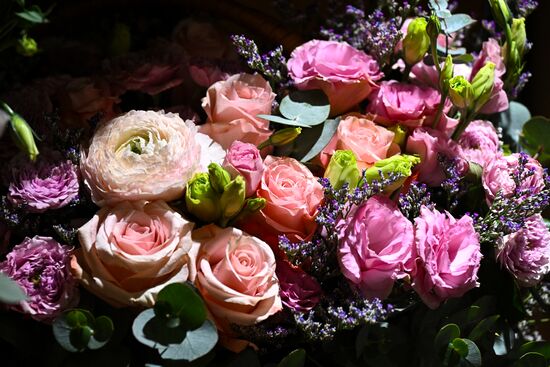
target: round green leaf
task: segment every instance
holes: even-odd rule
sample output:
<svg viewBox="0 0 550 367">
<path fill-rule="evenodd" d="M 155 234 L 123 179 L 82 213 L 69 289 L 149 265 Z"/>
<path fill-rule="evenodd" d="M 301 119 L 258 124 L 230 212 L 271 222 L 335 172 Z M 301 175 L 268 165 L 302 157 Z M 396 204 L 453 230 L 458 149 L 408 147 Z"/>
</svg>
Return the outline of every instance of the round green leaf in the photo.
<svg viewBox="0 0 550 367">
<path fill-rule="evenodd" d="M 69 340 L 71 344 L 75 349 L 80 350 L 84 350 L 87 346 L 90 341 L 93 331 L 89 326 L 84 326 L 72 329 L 69 333 Z"/>
<path fill-rule="evenodd" d="M 488 333 L 493 327 L 496 323 L 496 322 L 500 317 L 500 315 L 494 315 L 480 321 L 472 330 L 469 335 L 469 339 L 476 341 L 478 340 Z"/>
<path fill-rule="evenodd" d="M 317 125 L 322 123 L 329 117 L 330 111 L 330 104 L 328 98 L 324 92 L 320 90 L 306 90 L 302 91 L 294 91 L 282 99 L 279 109 L 281 114 L 286 118 L 295 122 L 311 126 Z"/>
<path fill-rule="evenodd" d="M 449 343 L 455 339 L 460 337 L 460 328 L 455 324 L 448 324 L 443 326 L 437 334 L 434 340 L 434 346 L 438 352 L 447 350 Z"/>
<path fill-rule="evenodd" d="M 67 325 L 71 328 L 76 328 L 88 325 L 90 320 L 90 317 L 80 310 L 79 309 L 75 309 L 67 312 L 66 317 L 65 317 Z"/>
<path fill-rule="evenodd" d="M 530 352 L 534 352 L 542 354 L 546 359 L 550 359 L 550 343 L 545 341 L 534 341 L 523 344 L 520 348 L 519 351 L 519 355 L 522 355 Z"/>
<path fill-rule="evenodd" d="M 305 155 L 301 160 L 301 162 L 306 162 L 312 159 L 324 149 L 328 144 L 336 132 L 340 121 L 340 117 L 335 119 L 326 120 L 324 124 L 322 129 L 321 134 L 318 139 L 309 151 Z"/>
<path fill-rule="evenodd" d="M 182 283 L 174 283 L 168 285 L 161 290 L 157 297 L 157 304 L 162 305 L 162 310 L 169 310 L 169 314 L 166 315 L 167 318 L 179 317 L 182 325 L 185 329 L 192 330 L 201 327 L 206 318 L 206 308 L 202 299 L 189 285 Z M 172 328 L 174 323 L 170 323 Z M 158 311 L 154 312 L 158 314 Z"/>
<path fill-rule="evenodd" d="M 112 335 L 114 330 L 114 326 L 112 321 L 109 317 L 105 316 L 100 316 L 95 319 L 94 328 L 94 332 L 93 337 L 96 341 L 101 342 L 106 342 L 110 339 Z"/>
<path fill-rule="evenodd" d="M 513 101 L 509 105 L 509 109 L 500 113 L 500 122 L 499 126 L 501 126 L 504 132 L 510 139 L 516 143 L 518 143 L 522 129 L 525 123 L 531 118 L 531 113 L 523 104 Z"/>
<path fill-rule="evenodd" d="M 461 339 L 467 346 L 468 349 L 467 354 L 464 358 L 466 360 L 472 365 L 476 367 L 478 367 L 482 365 L 482 359 L 480 350 L 474 342 L 468 339 Z"/>
<path fill-rule="evenodd" d="M 547 367 L 548 365 L 546 361 L 546 360 L 542 354 L 534 352 L 530 352 L 525 354 L 524 354 L 517 363 L 516 366 L 519 367 Z"/>
<path fill-rule="evenodd" d="M 176 328 L 169 328 L 166 324 L 166 319 L 155 316 L 155 313 L 153 309 L 147 309 L 137 316 L 132 326 L 132 330 L 134 335 L 138 341 L 147 346 L 160 350 L 164 350 L 169 344 L 178 344 L 182 343 L 186 336 L 186 330 L 180 327 Z"/>
<path fill-rule="evenodd" d="M 302 367 L 305 365 L 306 355 L 306 351 L 303 349 L 296 349 L 283 358 L 279 364 L 278 363 L 277 367 Z"/>
<path fill-rule="evenodd" d="M 164 349 L 157 347 L 162 359 L 179 360 L 193 361 L 209 353 L 215 346 L 218 340 L 218 336 L 216 328 L 210 320 L 206 320 L 200 328 L 194 330 L 188 331 L 184 340 L 179 344 L 170 344 Z"/>
<path fill-rule="evenodd" d="M 56 318 L 53 323 L 52 326 L 53 333 L 56 340 L 64 349 L 70 352 L 76 352 L 84 350 L 91 339 L 93 331 L 89 325 L 93 325 L 94 321 L 93 315 L 88 310 L 78 309 L 72 309 L 66 311 Z"/>
<path fill-rule="evenodd" d="M 520 136 L 520 144 L 532 155 L 539 154 L 539 161 L 546 166 L 550 166 L 550 119 L 540 116 L 536 116 L 526 122 Z"/>
<path fill-rule="evenodd" d="M 22 301 L 26 300 L 26 295 L 22 288 L 20 287 L 18 283 L 14 281 L 3 273 L 0 273 L 0 302 L 8 304 L 17 304 Z"/>
<path fill-rule="evenodd" d="M 451 342 L 451 346 L 455 352 L 457 352 L 460 356 L 465 358 L 468 354 L 468 346 L 464 341 L 464 340 L 460 338 L 456 338 Z"/>
<path fill-rule="evenodd" d="M 270 115 L 259 114 L 257 117 L 270 121 L 281 124 L 293 126 L 300 127 L 310 128 L 311 126 L 307 124 L 298 121 L 292 120 L 287 119 L 283 117 L 275 115 Z"/>
</svg>

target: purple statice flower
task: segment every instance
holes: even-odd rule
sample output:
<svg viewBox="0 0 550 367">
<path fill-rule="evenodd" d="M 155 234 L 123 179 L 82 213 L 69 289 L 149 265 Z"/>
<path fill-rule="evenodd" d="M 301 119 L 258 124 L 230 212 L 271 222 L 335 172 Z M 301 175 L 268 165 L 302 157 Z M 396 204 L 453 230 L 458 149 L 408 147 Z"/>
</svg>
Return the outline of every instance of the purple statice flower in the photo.
<svg viewBox="0 0 550 367">
<path fill-rule="evenodd" d="M 57 209 L 66 206 L 78 197 L 79 187 L 78 172 L 76 167 L 71 161 L 61 159 L 53 154 L 40 156 L 38 161 L 34 163 L 26 160 L 20 156 L 16 157 L 12 163 L 12 176 L 8 196 L 9 201 L 14 205 L 19 206 L 30 212 L 38 213 L 53 209 Z"/>
<path fill-rule="evenodd" d="M 15 307 L 16 310 L 30 314 L 32 318 L 41 321 L 50 321 L 66 309 L 76 304 L 78 294 L 75 286 L 76 282 L 70 272 L 70 248 L 60 244 L 50 237 L 36 236 L 32 238 L 27 238 L 10 252 L 4 262 L 0 263 L 0 271 L 18 283 L 24 290 L 28 298 Z"/>
<path fill-rule="evenodd" d="M 519 77 L 517 84 L 513 87 L 511 93 L 513 97 L 513 98 L 517 98 L 528 82 L 532 76 L 532 73 L 527 71 L 528 72 L 523 72 Z"/>
<path fill-rule="evenodd" d="M 501 245 L 497 251 L 497 259 L 518 281 L 522 285 L 528 287 L 536 285 L 550 270 L 550 232 L 545 224 L 542 215 L 538 214 L 528 218 L 525 222 L 523 228 L 504 237 Z"/>
<path fill-rule="evenodd" d="M 399 197 L 398 206 L 401 211 L 408 219 L 412 221 L 420 215 L 420 209 L 424 206 L 433 209 L 434 205 L 431 200 L 431 195 L 426 184 L 415 181 L 410 186 L 407 192 L 401 193 Z"/>
<path fill-rule="evenodd" d="M 537 0 L 516 0 L 516 8 L 519 15 L 520 16 L 525 18 L 531 14 L 539 5 L 539 4 Z"/>
</svg>

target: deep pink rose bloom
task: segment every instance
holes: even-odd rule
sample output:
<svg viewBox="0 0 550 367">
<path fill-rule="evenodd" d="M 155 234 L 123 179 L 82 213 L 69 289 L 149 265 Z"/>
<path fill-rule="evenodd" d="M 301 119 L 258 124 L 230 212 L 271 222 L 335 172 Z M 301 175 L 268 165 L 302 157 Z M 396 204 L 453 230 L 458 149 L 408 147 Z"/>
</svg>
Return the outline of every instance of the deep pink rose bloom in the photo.
<svg viewBox="0 0 550 367">
<path fill-rule="evenodd" d="M 521 191 L 528 190 L 533 194 L 539 193 L 545 186 L 543 168 L 539 162 L 525 154 L 516 153 L 506 156 L 501 154 L 494 157 L 494 159 L 484 167 L 482 181 L 488 203 L 492 202 L 500 190 L 504 197 L 511 197 L 517 190 Z M 520 166 L 520 159 L 525 159 L 527 162 L 525 166 L 527 170 L 532 171 L 532 175 L 523 180 L 521 187 L 517 188 L 513 176 L 515 172 Z"/>
<path fill-rule="evenodd" d="M 541 215 L 537 214 L 527 219 L 523 228 L 516 232 L 504 237 L 502 244 L 497 252 L 497 259 L 518 281 L 522 286 L 531 287 L 536 285 L 550 270 L 550 233 Z"/>
<path fill-rule="evenodd" d="M 469 167 L 468 162 L 464 159 L 462 149 L 459 145 L 450 139 L 442 131 L 426 128 L 416 128 L 408 138 L 406 148 L 406 153 L 419 155 L 421 159 L 421 163 L 414 168 L 419 172 L 418 180 L 432 186 L 438 186 L 446 177 L 445 173 L 440 163 L 440 157 L 454 161 L 457 170 L 460 175 L 465 175 Z"/>
<path fill-rule="evenodd" d="M 280 294 L 283 305 L 297 312 L 305 312 L 310 310 L 315 307 L 320 300 L 322 292 L 321 287 L 315 278 L 306 273 L 302 269 L 293 266 L 283 259 L 277 262 L 276 272 L 279 280 Z"/>
<path fill-rule="evenodd" d="M 230 173 L 233 178 L 238 175 L 240 175 L 245 179 L 246 185 L 246 196 L 249 197 L 255 194 L 262 177 L 264 169 L 264 165 L 259 151 L 255 145 L 238 141 L 235 141 L 230 147 L 224 160 L 223 167 Z"/>
<path fill-rule="evenodd" d="M 32 318 L 41 321 L 50 321 L 66 309 L 75 305 L 78 301 L 78 293 L 76 287 L 76 281 L 70 273 L 70 248 L 60 244 L 50 237 L 36 236 L 32 238 L 27 238 L 21 243 L 15 246 L 7 256 L 5 261 L 0 264 L 0 271 L 18 283 L 29 298 L 13 308 L 19 311 L 30 314 Z"/>
<path fill-rule="evenodd" d="M 383 75 L 380 71 L 377 62 L 370 56 L 363 52 L 356 49 L 344 42 L 313 40 L 298 47 L 293 51 L 287 64 L 290 76 L 295 83 L 297 88 L 302 90 L 317 89 L 322 89 L 329 99 L 331 106 L 331 115 L 337 115 L 350 110 L 353 106 L 362 101 L 377 87 L 375 81 L 381 79 Z"/>
<path fill-rule="evenodd" d="M 341 241 L 338 250 L 338 257 L 342 273 L 352 283 L 358 286 L 362 293 L 368 298 L 386 299 L 391 292 L 395 280 L 406 276 L 406 272 L 411 270 L 414 245 L 414 235 L 412 223 L 403 215 L 392 201 L 382 196 L 374 196 L 353 211 L 344 222 L 339 223 L 340 230 L 339 237 Z"/>
<path fill-rule="evenodd" d="M 388 81 L 382 83 L 379 89 L 369 96 L 370 103 L 367 107 L 367 113 L 373 115 L 374 121 L 385 125 L 394 125 L 398 123 L 411 127 L 427 126 L 431 126 L 440 102 L 440 95 L 437 90 L 429 87 L 425 87 L 394 81 Z M 447 101 L 443 112 L 447 112 L 451 104 Z"/>
<path fill-rule="evenodd" d="M 478 235 L 475 231 L 472 218 L 465 216 L 457 220 L 448 213 L 445 214 L 422 206 L 420 216 L 415 219 L 415 240 L 417 253 L 416 268 L 413 274 L 413 287 L 427 306 L 433 309 L 437 308 L 441 302 L 449 298 L 460 297 L 469 290 L 477 286 L 477 273 L 480 267 L 481 255 Z"/>
<path fill-rule="evenodd" d="M 458 141 L 463 150 L 464 156 L 468 161 L 471 161 L 483 166 L 492 161 L 498 153 L 500 149 L 500 141 L 496 129 L 490 121 L 476 120 L 470 123 L 466 129 L 461 135 Z"/>
</svg>

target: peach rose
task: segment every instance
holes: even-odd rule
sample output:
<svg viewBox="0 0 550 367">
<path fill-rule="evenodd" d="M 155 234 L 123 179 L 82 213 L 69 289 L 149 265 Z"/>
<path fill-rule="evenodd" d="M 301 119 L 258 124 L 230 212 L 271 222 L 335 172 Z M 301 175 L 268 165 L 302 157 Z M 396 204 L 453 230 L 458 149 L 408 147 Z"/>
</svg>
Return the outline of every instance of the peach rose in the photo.
<svg viewBox="0 0 550 367">
<path fill-rule="evenodd" d="M 306 240 L 312 236 L 317 226 L 314 219 L 317 212 L 317 208 L 321 202 L 324 196 L 323 188 L 316 178 L 306 167 L 295 159 L 267 156 L 264 162 L 265 167 L 257 193 L 258 197 L 266 199 L 267 203 L 265 208 L 245 220 L 241 226 L 244 230 L 262 239 L 275 247 L 278 241 L 278 235 L 284 234 L 292 241 Z"/>
<path fill-rule="evenodd" d="M 71 264 L 71 272 L 90 291 L 114 306 L 137 305 L 150 307 L 154 304 L 157 293 L 167 284 L 177 282 L 193 281 L 196 275 L 195 260 L 199 245 L 191 239 L 192 224 L 162 201 L 120 202 L 116 207 L 104 207 L 87 223 L 78 230 L 78 236 L 82 247 L 76 251 L 76 255 Z"/>
<path fill-rule="evenodd" d="M 181 196 L 187 182 L 199 167 L 201 148 L 196 139 L 196 129 L 192 122 L 184 121 L 175 114 L 150 111 L 131 111 L 126 114 L 116 118 L 100 126 L 93 137 L 88 151 L 82 151 L 81 169 L 86 185 L 90 188 L 93 201 L 100 206 L 127 200 L 174 200 Z"/>
<path fill-rule="evenodd" d="M 336 150 L 352 150 L 357 159 L 359 169 L 364 169 L 368 168 L 378 161 L 400 152 L 399 146 L 393 142 L 394 137 L 394 133 L 366 118 L 359 116 L 349 115 L 340 122 L 336 133 L 328 144 L 323 150 L 320 155 L 320 159 L 323 166 L 327 166 L 332 156 Z"/>
<path fill-rule="evenodd" d="M 196 284 L 207 305 L 210 312 L 215 318 L 219 328 L 227 332 L 230 323 L 241 325 L 252 325 L 264 320 L 282 309 L 278 280 L 275 274 L 276 263 L 274 253 L 266 243 L 235 228 L 221 228 L 212 224 L 204 227 L 194 232 L 193 238 L 202 243 L 197 259 L 197 273 Z"/>
<path fill-rule="evenodd" d="M 268 121 L 258 118 L 257 114 L 271 114 L 272 104 L 275 96 L 268 82 L 258 74 L 249 74 L 244 73 L 232 75 L 226 80 L 214 83 L 207 91 L 207 96 L 202 100 L 202 105 L 208 117 L 207 123 L 200 127 L 201 132 L 208 135 L 225 149 L 228 149 L 232 142 L 236 140 L 257 145 L 266 140 L 271 134 Z"/>
</svg>

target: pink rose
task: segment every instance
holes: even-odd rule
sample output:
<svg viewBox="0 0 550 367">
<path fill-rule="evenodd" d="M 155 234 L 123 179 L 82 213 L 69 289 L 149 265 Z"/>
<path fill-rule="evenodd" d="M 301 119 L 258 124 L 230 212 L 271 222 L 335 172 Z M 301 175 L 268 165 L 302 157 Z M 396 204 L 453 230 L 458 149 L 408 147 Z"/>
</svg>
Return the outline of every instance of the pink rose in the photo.
<svg viewBox="0 0 550 367">
<path fill-rule="evenodd" d="M 337 115 L 349 110 L 355 105 L 364 100 L 377 86 L 375 82 L 383 77 L 375 60 L 365 53 L 354 48 L 348 44 L 343 42 L 312 40 L 296 48 L 292 53 L 287 65 L 290 76 L 295 83 L 297 88 L 302 90 L 317 89 L 322 89 L 329 99 L 331 106 L 331 115 Z"/>
<path fill-rule="evenodd" d="M 281 260 L 277 262 L 277 274 L 280 286 L 280 293 L 283 305 L 297 312 L 305 312 L 310 310 L 316 306 L 320 300 L 322 293 L 322 289 L 316 279 L 308 274 L 298 267 L 293 266 L 285 260 Z"/>
<path fill-rule="evenodd" d="M 195 260 L 199 245 L 190 238 L 193 225 L 162 201 L 138 201 L 134 202 L 123 202 L 112 208 L 108 207 L 103 208 L 87 223 L 77 231 L 81 245 L 71 265 L 73 275 L 90 291 L 114 306 L 137 305 L 151 307 L 155 302 L 156 295 L 165 285 L 176 282 L 193 281 L 196 275 Z"/>
<path fill-rule="evenodd" d="M 207 91 L 207 95 L 201 103 L 208 117 L 207 123 L 200 127 L 201 132 L 208 135 L 225 149 L 228 149 L 232 142 L 236 140 L 257 145 L 266 140 L 271 134 L 268 121 L 258 118 L 258 114 L 271 114 L 272 104 L 275 96 L 268 82 L 259 75 L 242 73 L 233 75 L 226 80 L 214 83 Z"/>
<path fill-rule="evenodd" d="M 372 115 L 373 120 L 384 125 L 394 125 L 399 123 L 409 127 L 431 126 L 438 108 L 440 101 L 440 94 L 436 89 L 392 81 L 388 81 L 382 83 L 379 89 L 369 96 L 370 103 L 367 107 L 367 112 Z M 444 111 L 446 113 L 451 106 L 447 99 Z"/>
<path fill-rule="evenodd" d="M 292 241 L 300 241 L 311 237 L 317 226 L 314 219 L 318 207 L 324 196 L 322 186 L 308 169 L 296 159 L 267 156 L 264 162 L 265 168 L 256 196 L 266 199 L 267 203 L 265 208 L 246 220 L 242 225 L 245 230 L 261 238 L 272 246 L 276 246 L 278 242 L 278 235 L 284 234 Z"/>
<path fill-rule="evenodd" d="M 500 149 L 500 142 L 495 128 L 490 121 L 476 120 L 477 121 L 472 121 L 461 135 L 458 141 L 463 150 L 464 156 L 467 160 L 471 161 L 483 166 L 492 161 L 499 151 Z"/>
<path fill-rule="evenodd" d="M 469 290 L 477 286 L 477 274 L 482 256 L 480 250 L 479 238 L 473 226 L 473 221 L 468 215 L 457 220 L 448 213 L 444 214 L 437 211 L 422 207 L 420 216 L 415 219 L 415 240 L 418 257 L 416 259 L 416 268 L 413 272 L 413 287 L 427 306 L 433 309 L 437 308 L 442 301 L 452 297 L 460 297 Z"/>
<path fill-rule="evenodd" d="M 439 186 L 446 176 L 440 161 L 441 158 L 447 159 L 453 161 L 459 174 L 462 175 L 466 174 L 469 167 L 468 162 L 464 158 L 462 150 L 460 146 L 449 138 L 442 131 L 426 128 L 416 128 L 408 138 L 406 148 L 406 153 L 419 155 L 421 159 L 421 163 L 414 168 L 419 171 L 418 180 L 432 186 Z"/>
<path fill-rule="evenodd" d="M 283 309 L 279 295 L 279 286 L 275 271 L 276 266 L 275 257 L 272 250 L 266 243 L 235 228 L 229 227 L 223 229 L 213 225 L 208 225 L 194 232 L 194 239 L 201 242 L 197 263 L 198 272 L 196 281 L 197 287 L 220 329 L 227 332 L 230 324 L 247 325 L 253 325 L 263 320 Z"/>
<path fill-rule="evenodd" d="M 352 283 L 359 287 L 362 293 L 369 299 L 376 298 L 384 299 L 388 297 L 391 291 L 395 280 L 406 276 L 406 272 L 411 270 L 414 244 L 413 224 L 404 216 L 390 199 L 382 196 L 375 196 L 370 198 L 362 205 L 353 209 L 353 211 L 346 220 L 339 223 L 340 231 L 339 236 L 341 240 L 338 250 L 338 258 L 343 275 Z"/>
<path fill-rule="evenodd" d="M 264 165 L 259 151 L 255 145 L 241 142 L 240 141 L 236 141 L 231 144 L 224 161 L 223 166 L 231 175 L 233 179 L 236 175 L 240 175 L 245 179 L 246 185 L 246 196 L 249 197 L 254 195 L 260 183 L 264 169 Z"/>
<path fill-rule="evenodd" d="M 320 159 L 323 165 L 327 166 L 331 157 L 336 150 L 352 150 L 357 159 L 359 169 L 364 169 L 370 167 L 376 162 L 389 156 L 399 153 L 400 149 L 398 145 L 393 143 L 394 133 L 383 127 L 376 124 L 369 119 L 358 116 L 350 115 L 341 120 L 336 133 L 328 144 L 320 154 Z"/>
<path fill-rule="evenodd" d="M 516 153 L 506 156 L 501 154 L 494 157 L 484 168 L 482 178 L 483 186 L 485 190 L 487 202 L 491 203 L 494 199 L 499 191 L 501 192 L 504 197 L 510 197 L 514 195 L 516 191 L 528 191 L 532 194 L 538 193 L 544 189 L 545 185 L 543 168 L 539 162 L 533 158 L 523 153 Z M 531 175 L 522 180 L 521 186 L 517 188 L 514 179 L 514 174 L 523 174 L 526 172 L 518 172 L 520 165 L 520 160 L 524 162 L 525 170 L 533 172 Z"/>
</svg>

